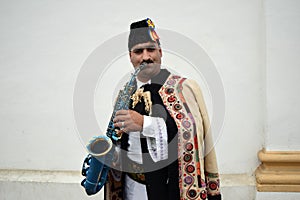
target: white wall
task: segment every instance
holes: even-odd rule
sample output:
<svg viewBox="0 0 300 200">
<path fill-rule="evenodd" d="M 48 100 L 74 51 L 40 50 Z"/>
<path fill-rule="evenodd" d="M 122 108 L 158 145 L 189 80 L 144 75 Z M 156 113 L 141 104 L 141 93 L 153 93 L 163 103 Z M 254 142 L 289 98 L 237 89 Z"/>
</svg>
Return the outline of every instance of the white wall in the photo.
<svg viewBox="0 0 300 200">
<path fill-rule="evenodd" d="M 180 33 L 190 38 L 205 49 L 210 57 L 214 61 L 223 81 L 226 95 L 226 117 L 223 131 L 217 146 L 221 173 L 252 173 L 257 164 L 256 151 L 261 148 L 263 131 L 262 92 L 263 72 L 262 68 L 261 19 L 262 6 L 260 1 L 236 1 L 232 0 L 227 2 L 211 1 L 191 1 L 187 4 L 180 1 L 162 4 L 160 1 L 140 2 L 137 7 L 129 6 L 136 1 L 127 1 L 123 3 L 100 1 L 62 1 L 58 2 L 50 1 L 35 1 L 25 2 L 13 1 L 1 3 L 1 87 L 1 111 L 1 148 L 0 167 L 5 168 L 39 169 L 46 170 L 58 169 L 69 170 L 79 170 L 85 152 L 76 132 L 72 110 L 72 94 L 75 81 L 82 64 L 92 51 L 105 41 L 116 35 L 128 30 L 130 22 L 150 16 L 159 28 L 172 30 Z"/>
<path fill-rule="evenodd" d="M 72 106 L 74 87 L 78 73 L 86 59 L 99 45 L 115 36 L 128 30 L 130 22 L 148 17 L 152 18 L 158 29 L 166 29 L 178 32 L 193 40 L 205 50 L 214 63 L 222 79 L 226 97 L 226 112 L 224 126 L 216 146 L 220 172 L 224 174 L 252 174 L 258 164 L 257 153 L 264 145 L 269 149 L 286 149 L 299 150 L 298 122 L 299 118 L 298 106 L 299 95 L 295 95 L 299 89 L 297 75 L 299 62 L 296 58 L 299 48 L 299 3 L 295 1 L 266 1 L 265 6 L 261 0 L 249 1 L 245 0 L 209 1 L 200 0 L 163 2 L 159 1 L 98 1 L 94 0 L 86 1 L 22 1 L 0 1 L 0 119 L 0 169 L 68 170 L 80 170 L 82 161 L 86 153 L 76 129 Z M 127 57 L 120 61 L 125 67 L 131 68 Z M 209 91 L 204 91 L 211 111 L 214 105 L 210 105 Z M 181 69 L 177 70 L 193 77 L 190 70 Z M 167 64 L 172 62 L 168 61 L 172 56 L 166 54 L 163 61 Z M 108 105 L 102 113 L 111 113 L 111 106 Z M 112 84 L 108 84 L 109 90 L 114 91 Z M 266 22 L 264 18 L 264 5 L 266 12 Z M 109 105 L 112 97 L 107 97 Z"/>
<path fill-rule="evenodd" d="M 298 94 L 300 90 L 300 82 L 299 78 L 300 72 L 300 62 L 299 58 L 300 46 L 300 2 L 296 0 L 290 0 L 286 1 L 280 0 L 265 0 L 266 14 L 265 12 L 267 25 L 266 28 L 267 43 L 266 47 L 267 51 L 266 62 L 267 75 L 266 79 L 267 87 L 267 129 L 266 148 L 269 150 L 280 150 L 287 151 L 291 150 L 298 151 L 300 150 L 300 136 L 299 132 L 300 126 L 300 95 Z"/>
</svg>

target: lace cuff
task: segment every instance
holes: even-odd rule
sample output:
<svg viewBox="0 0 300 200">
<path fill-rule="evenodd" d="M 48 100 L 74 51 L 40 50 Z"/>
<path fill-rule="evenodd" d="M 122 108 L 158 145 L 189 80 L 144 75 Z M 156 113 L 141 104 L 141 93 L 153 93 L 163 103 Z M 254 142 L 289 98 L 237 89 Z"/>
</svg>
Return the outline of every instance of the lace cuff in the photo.
<svg viewBox="0 0 300 200">
<path fill-rule="evenodd" d="M 167 135 L 167 131 L 165 122 L 162 118 L 156 117 L 144 116 L 144 123 L 143 130 L 142 134 L 146 137 L 147 142 L 148 150 L 154 162 L 156 162 L 167 159 L 168 157 L 168 150 Z"/>
</svg>

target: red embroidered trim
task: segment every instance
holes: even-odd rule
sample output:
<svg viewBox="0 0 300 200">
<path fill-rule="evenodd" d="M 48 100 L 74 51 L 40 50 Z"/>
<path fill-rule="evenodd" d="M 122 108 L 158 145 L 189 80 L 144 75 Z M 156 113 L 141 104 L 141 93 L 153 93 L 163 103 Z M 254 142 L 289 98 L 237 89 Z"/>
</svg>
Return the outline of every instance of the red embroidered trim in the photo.
<svg viewBox="0 0 300 200">
<path fill-rule="evenodd" d="M 175 121 L 177 125 L 178 129 L 178 150 L 179 178 L 179 184 L 181 196 L 181 199 L 194 199 L 198 198 L 205 199 L 207 195 L 205 180 L 201 176 L 201 170 L 200 165 L 198 145 L 198 141 L 194 119 L 186 103 L 186 101 L 182 93 L 182 84 L 186 79 L 179 76 L 170 75 L 165 83 L 160 90 L 159 93 L 168 111 Z"/>
</svg>

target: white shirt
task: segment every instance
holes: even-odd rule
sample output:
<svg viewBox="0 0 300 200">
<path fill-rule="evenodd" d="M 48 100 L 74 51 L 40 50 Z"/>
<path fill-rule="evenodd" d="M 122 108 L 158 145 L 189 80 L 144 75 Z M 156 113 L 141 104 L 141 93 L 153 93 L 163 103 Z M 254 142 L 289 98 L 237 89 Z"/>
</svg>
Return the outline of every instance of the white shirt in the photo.
<svg viewBox="0 0 300 200">
<path fill-rule="evenodd" d="M 132 160 L 142 165 L 142 152 L 140 140 L 140 136 L 141 134 L 146 137 L 147 145 L 149 153 L 154 162 L 157 162 L 168 158 L 168 152 L 167 131 L 165 122 L 163 118 L 147 116 L 144 115 L 144 121 L 143 128 L 142 132 L 130 132 L 128 141 L 129 145 L 128 150 L 128 157 Z M 137 80 L 137 84 L 138 88 L 145 84 Z"/>
<path fill-rule="evenodd" d="M 140 140 L 140 136 L 141 134 L 146 137 L 147 145 L 148 150 L 150 155 L 154 162 L 158 162 L 158 161 L 168 159 L 168 150 L 167 133 L 166 124 L 163 118 L 147 116 L 144 115 L 144 121 L 143 128 L 142 132 L 130 132 L 128 141 L 129 145 L 128 150 L 128 158 L 140 164 L 143 162 L 142 157 L 142 152 Z M 126 175 L 125 178 L 125 190 L 126 197 L 125 195 L 125 200 L 141 200 L 139 199 L 147 200 L 146 186 L 135 181 L 130 178 Z M 137 84 L 138 88 L 144 84 L 137 79 Z M 148 83 L 150 84 L 150 80 Z"/>
</svg>

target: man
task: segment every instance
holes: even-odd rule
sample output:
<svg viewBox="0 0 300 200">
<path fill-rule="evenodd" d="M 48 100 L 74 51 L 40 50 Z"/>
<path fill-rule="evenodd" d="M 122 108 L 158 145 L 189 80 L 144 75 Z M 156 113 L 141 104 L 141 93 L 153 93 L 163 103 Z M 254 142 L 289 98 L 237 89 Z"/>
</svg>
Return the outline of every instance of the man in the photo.
<svg viewBox="0 0 300 200">
<path fill-rule="evenodd" d="M 105 199 L 145 200 L 143 199 L 156 200 L 199 199 L 221 199 L 218 170 L 209 126 L 210 126 L 204 101 L 199 87 L 196 82 L 172 74 L 165 69 L 161 69 L 162 50 L 160 46 L 159 38 L 155 31 L 154 23 L 148 18 L 131 24 L 128 45 L 130 60 L 135 69 L 143 63 L 147 63 L 145 68 L 137 75 L 137 90 L 132 97 L 131 110 L 121 110 L 117 112 L 114 121 L 114 126 L 120 128 L 124 133 L 121 142 L 121 149 L 125 150 L 121 153 L 122 177 L 119 182 L 111 172 L 109 176 L 105 191 Z"/>
</svg>

